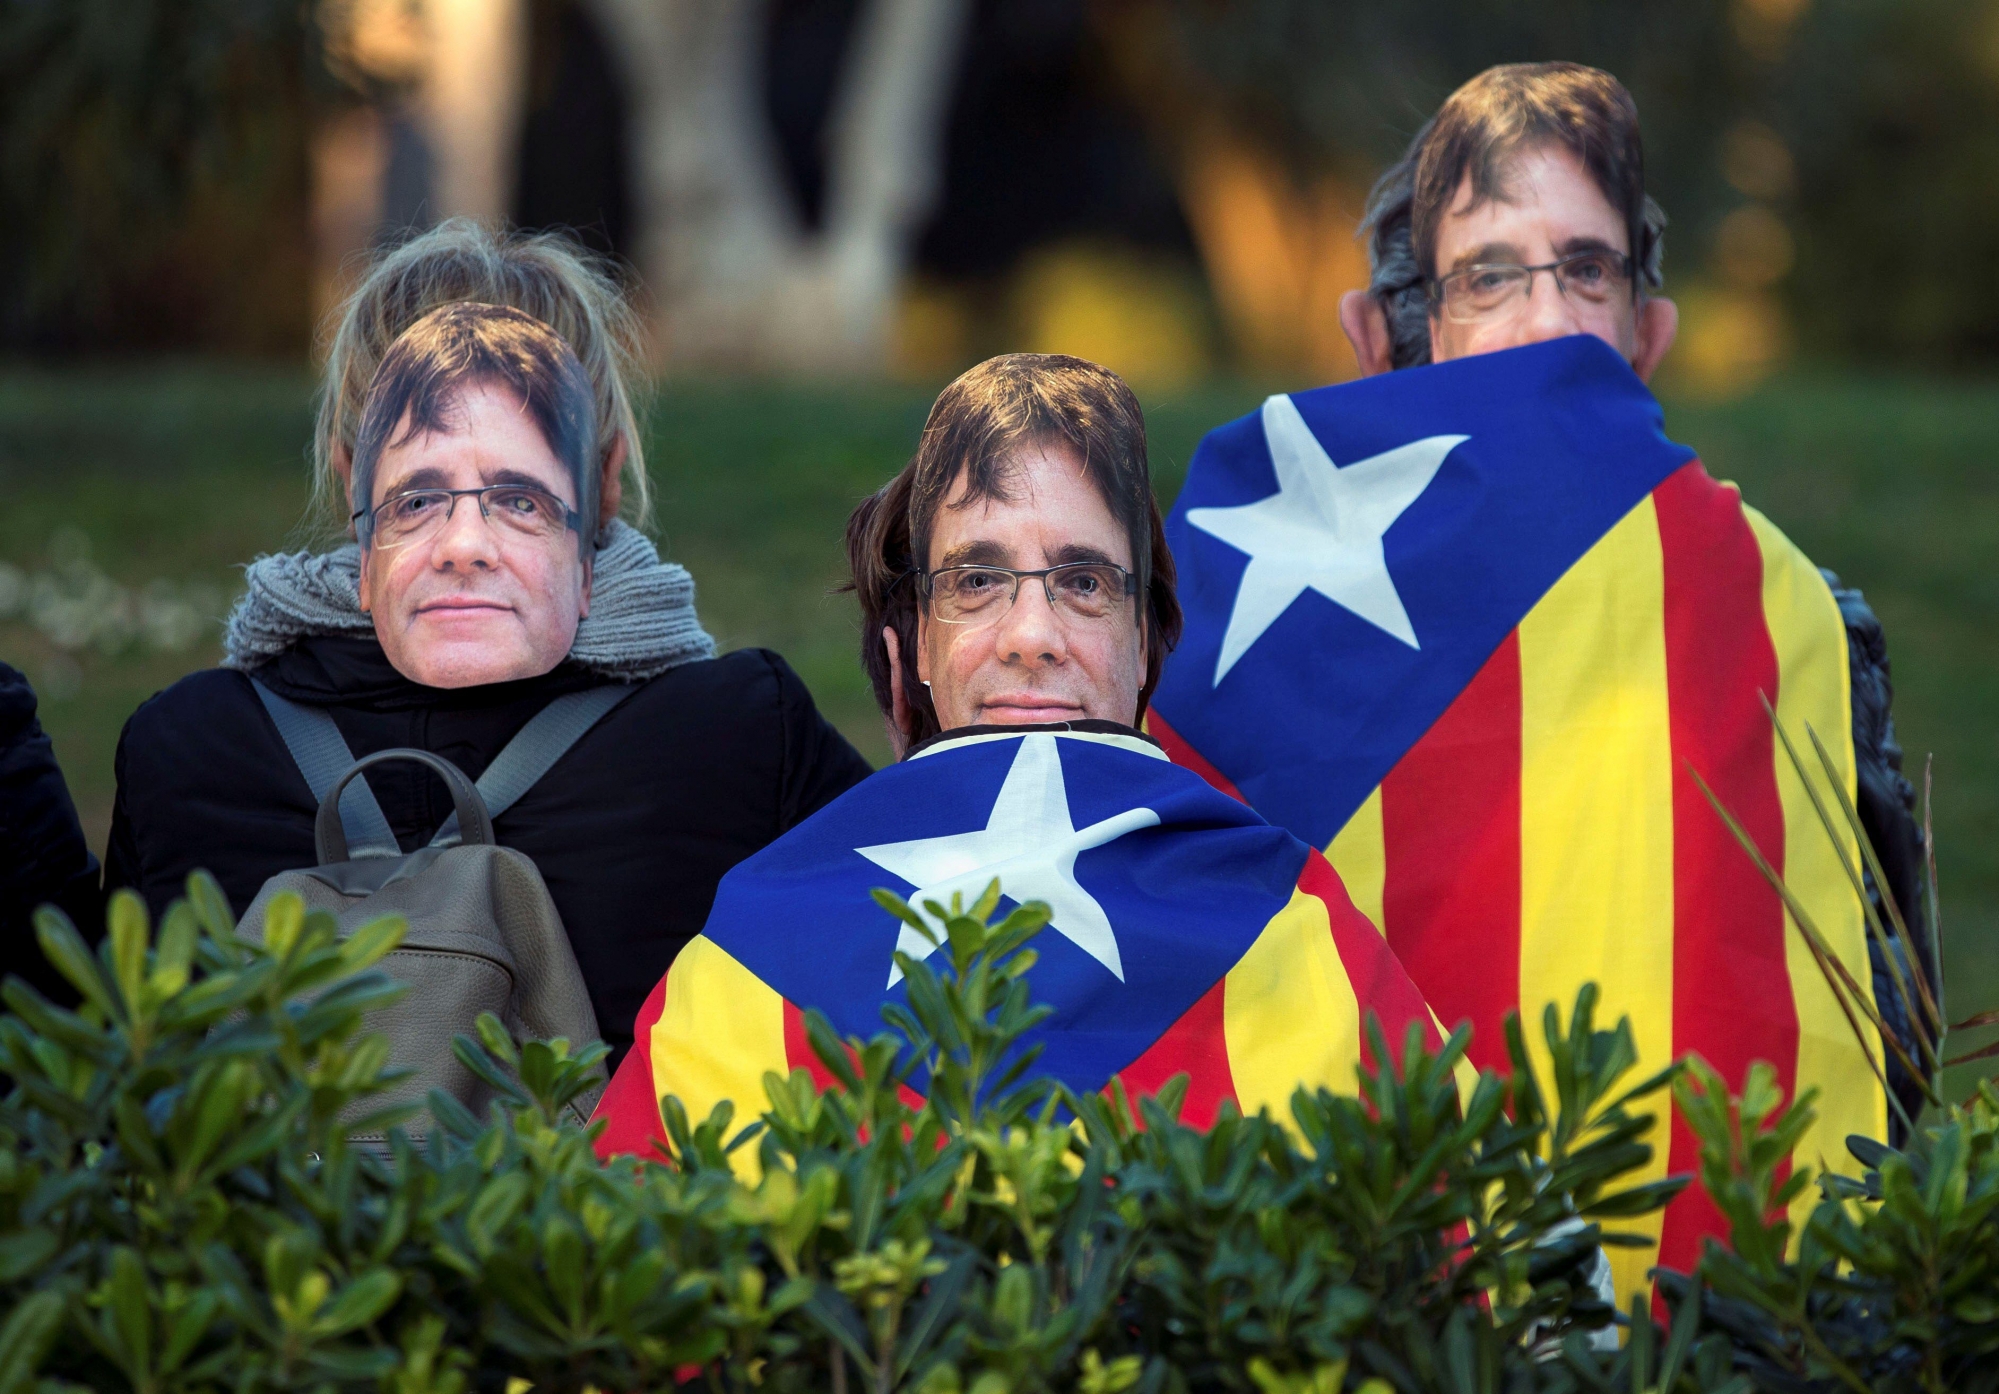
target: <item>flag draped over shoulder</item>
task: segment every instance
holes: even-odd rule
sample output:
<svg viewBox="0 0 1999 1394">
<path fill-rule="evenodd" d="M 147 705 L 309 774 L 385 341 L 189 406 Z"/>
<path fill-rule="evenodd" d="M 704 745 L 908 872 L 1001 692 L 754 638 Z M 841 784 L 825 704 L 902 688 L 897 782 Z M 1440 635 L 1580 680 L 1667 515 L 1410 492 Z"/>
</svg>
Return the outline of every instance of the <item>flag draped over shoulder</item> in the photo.
<svg viewBox="0 0 1999 1394">
<path fill-rule="evenodd" d="M 1184 1119 L 1205 1127 L 1224 1099 L 1289 1121 L 1289 1097 L 1300 1084 L 1353 1091 L 1368 1010 L 1398 1047 L 1412 1019 L 1439 1045 L 1431 1015 L 1392 952 L 1354 906 L 1323 856 L 1178 765 L 1138 735 L 1035 729 L 950 738 L 868 779 L 726 875 L 703 933 L 683 950 L 641 1010 L 632 1048 L 599 1105 L 601 1154 L 649 1153 L 663 1136 L 659 1097 L 676 1095 L 696 1122 L 726 1098 L 745 1121 L 764 1107 L 763 1073 L 804 1068 L 831 1082 L 806 1042 L 802 1011 L 819 1008 L 842 1037 L 877 1035 L 882 1005 L 906 992 L 894 951 L 925 957 L 932 946 L 871 901 L 870 888 L 885 885 L 915 903 L 963 892 L 968 904 L 996 877 L 1009 901 L 1044 900 L 1053 918 L 1036 938 L 1031 993 L 1055 1012 L 1030 1038 L 1045 1048 L 1036 1068 L 1080 1091 L 1101 1090 L 1118 1077 L 1133 1097 L 1154 1092 L 1177 1072 L 1192 1077 Z"/>
<path fill-rule="evenodd" d="M 1825 832 L 1763 709 L 1764 697 L 1800 743 L 1808 723 L 1828 745 L 1850 796 L 1854 780 L 1845 631 L 1829 587 L 1785 536 L 1662 434 L 1659 406 L 1614 351 L 1580 336 L 1269 400 L 1258 413 L 1213 431 L 1198 450 L 1166 531 L 1179 568 L 1188 629 L 1153 701 L 1147 727 L 1175 757 L 1328 854 L 1362 912 L 1382 933 L 1444 1024 L 1474 1023 L 1473 1061 L 1504 1067 L 1503 1014 L 1520 1007 L 1536 1043 L 1544 1003 L 1566 1010 L 1585 981 L 1601 986 L 1600 1021 L 1630 1015 L 1645 1073 L 1697 1051 L 1740 1089 L 1751 1060 L 1770 1061 L 1788 1093 L 1818 1087 L 1820 1122 L 1801 1144 L 1799 1160 L 1848 1170 L 1847 1134 L 1884 1135 L 1885 1097 L 1807 946 L 1694 781 L 1698 771 L 1781 871 L 1859 984 L 1870 982 L 1861 905 Z M 1661 1241 L 1659 1251 L 1615 1250 L 1620 1291 L 1633 1292 L 1653 1262 L 1688 1269 L 1721 1220 L 1698 1187 L 1632 1228 Z M 1695 1140 L 1680 1122 L 1656 1141 L 1652 1176 L 1695 1170 Z"/>
</svg>

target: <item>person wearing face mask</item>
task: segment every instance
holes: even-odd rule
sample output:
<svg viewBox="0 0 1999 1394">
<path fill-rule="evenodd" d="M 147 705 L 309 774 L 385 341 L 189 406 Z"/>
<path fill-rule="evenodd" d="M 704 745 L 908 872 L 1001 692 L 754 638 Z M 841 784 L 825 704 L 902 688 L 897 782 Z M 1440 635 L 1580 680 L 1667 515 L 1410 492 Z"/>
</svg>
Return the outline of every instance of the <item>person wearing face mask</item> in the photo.
<svg viewBox="0 0 1999 1394">
<path fill-rule="evenodd" d="M 608 689 L 617 700 L 493 820 L 496 841 L 531 858 L 561 916 L 603 1037 L 621 1056 L 645 992 L 701 924 L 721 874 L 867 775 L 869 766 L 817 712 L 804 686 L 778 655 L 754 649 L 719 657 L 694 613 L 692 580 L 617 515 L 637 439 L 615 355 L 604 342 L 619 309 L 608 283 L 561 242 L 496 238 L 469 224 L 451 224 L 389 254 L 349 304 L 330 368 L 324 440 L 356 541 L 332 552 L 262 558 L 248 569 L 248 593 L 230 619 L 225 667 L 191 675 L 139 707 L 121 737 L 106 884 L 136 888 L 158 913 L 198 867 L 213 872 L 240 916 L 272 875 L 316 864 L 315 796 L 287 712 L 324 713 L 354 760 L 394 747 L 431 752 L 478 781 L 530 722 L 565 697 Z M 420 764 L 370 766 L 363 777 L 399 854 L 428 845 L 454 811 L 446 786 Z M 347 378 L 366 365 L 367 388 L 349 398 Z"/>
<path fill-rule="evenodd" d="M 825 1088 L 833 1079 L 807 1044 L 804 1012 L 822 1011 L 840 1036 L 872 1038 L 918 964 L 937 967 L 929 937 L 883 912 L 868 892 L 887 887 L 919 907 L 975 902 L 995 880 L 1008 901 L 1048 905 L 1029 987 L 1055 1014 L 1030 1040 L 1043 1051 L 1034 1068 L 1081 1092 L 1121 1086 L 1133 1099 L 1187 1074 L 1186 1119 L 1205 1126 L 1225 1101 L 1287 1119 L 1296 1087 L 1351 1089 L 1370 1011 L 1399 1049 L 1412 1027 L 1435 1048 L 1434 1020 L 1393 954 L 1358 913 L 1324 857 L 1171 761 L 1137 726 L 1181 623 L 1173 569 L 1150 486 L 1142 414 L 1128 387 L 1108 370 L 1072 357 L 1013 353 L 971 368 L 939 395 L 911 464 L 855 511 L 848 528 L 849 562 L 862 613 L 862 657 L 901 758 L 729 873 L 702 934 L 683 950 L 640 1013 L 638 1041 L 598 1104 L 602 1154 L 649 1153 L 666 1142 L 660 1098 L 674 1095 L 697 1122 L 726 1099 L 745 1120 L 763 1108 L 763 1073 L 808 1069 Z"/>
<path fill-rule="evenodd" d="M 1340 314 L 1364 374 L 1358 382 L 1269 398 L 1259 413 L 1213 431 L 1196 454 L 1168 530 L 1188 601 L 1187 635 L 1157 689 L 1147 727 L 1178 758 L 1327 854 L 1445 1024 L 1471 1021 L 1475 1062 L 1505 1069 L 1504 1015 L 1568 1009 L 1585 982 L 1601 988 L 1600 1022 L 1629 1017 L 1642 1072 L 1696 1051 L 1740 1091 L 1753 1061 L 1768 1062 L 1787 1095 L 1818 1088 L 1819 1131 L 1800 1145 L 1800 1160 L 1846 1168 L 1846 1135 L 1883 1136 L 1893 1107 L 1920 1108 L 1905 1071 L 1888 1100 L 1876 1072 L 1895 1045 L 1920 1058 L 1912 1030 L 1929 964 L 1917 900 L 1921 849 L 1888 713 L 1887 661 L 1873 616 L 1665 433 L 1647 382 L 1673 344 L 1678 311 L 1660 294 L 1664 217 L 1646 193 L 1636 105 L 1613 76 L 1569 62 L 1491 68 L 1453 94 L 1374 189 L 1367 213 L 1373 284 L 1344 298 Z M 1708 800 L 1712 790 L 1807 906 L 1821 945 L 1872 992 L 1890 1036 L 1848 1022 L 1806 940 Z M 1686 1270 L 1722 1220 L 1696 1188 L 1639 1229 L 1659 1250 L 1619 1250 L 1619 1286 L 1628 1298 L 1654 1262 Z M 1825 740 L 1835 780 L 1857 803 L 1886 882 L 1864 871 L 1857 841 L 1820 825 L 1814 796 L 1840 818 L 1807 731 Z M 1651 1175 L 1694 1169 L 1693 1135 L 1678 1121 L 1656 1137 Z M 1861 882 L 1875 906 L 1892 897 L 1921 947 L 1869 934 Z M 1766 700 L 1814 774 L 1809 789 L 1786 753 Z"/>
<path fill-rule="evenodd" d="M 1643 156 L 1634 104 L 1613 77 L 1577 64 L 1515 64 L 1489 70 L 1459 90 L 1376 185 L 1363 220 L 1370 252 L 1371 286 L 1343 296 L 1339 316 L 1365 375 L 1377 374 L 1581 334 L 1604 339 L 1648 382 L 1677 337 L 1678 307 L 1662 294 L 1665 214 L 1644 191 Z M 1885 872 L 1886 887 L 1866 877 L 1871 900 L 1891 896 L 1923 957 L 1922 839 L 1892 717 L 1893 690 L 1884 630 L 1860 591 L 1823 569 L 1846 628 L 1859 813 Z M 1880 1000 L 1900 1022 L 1886 962 L 1875 962 Z M 1899 1083 L 1907 1104 L 1917 1101 L 1904 1074 Z"/>
</svg>

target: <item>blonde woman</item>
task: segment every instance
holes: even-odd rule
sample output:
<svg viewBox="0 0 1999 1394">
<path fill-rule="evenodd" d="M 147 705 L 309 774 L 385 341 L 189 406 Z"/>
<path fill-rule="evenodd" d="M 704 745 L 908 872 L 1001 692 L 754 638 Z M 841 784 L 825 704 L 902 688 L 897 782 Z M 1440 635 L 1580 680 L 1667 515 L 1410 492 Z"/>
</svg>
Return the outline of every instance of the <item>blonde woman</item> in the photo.
<svg viewBox="0 0 1999 1394">
<path fill-rule="evenodd" d="M 613 277 L 563 238 L 498 235 L 456 220 L 382 255 L 341 311 L 331 339 L 315 444 L 318 498 L 355 538 L 331 551 L 262 557 L 248 568 L 248 592 L 229 621 L 224 667 L 190 676 L 141 706 L 124 730 L 106 878 L 163 906 L 197 866 L 216 874 L 239 913 L 274 872 L 313 865 L 315 797 L 281 734 L 271 699 L 330 714 L 352 756 L 412 746 L 446 757 L 476 780 L 520 729 L 559 696 L 616 683 L 631 690 L 494 822 L 498 839 L 536 861 L 567 927 L 605 1039 L 622 1055 L 644 995 L 704 920 L 721 874 L 868 774 L 868 765 L 819 714 L 803 684 L 778 655 L 755 649 L 719 656 L 695 614 L 693 580 L 638 531 L 648 500 L 634 409 L 637 327 Z M 368 770 L 367 781 L 401 851 L 423 847 L 452 813 L 445 787 L 419 765 L 389 764 Z"/>
</svg>

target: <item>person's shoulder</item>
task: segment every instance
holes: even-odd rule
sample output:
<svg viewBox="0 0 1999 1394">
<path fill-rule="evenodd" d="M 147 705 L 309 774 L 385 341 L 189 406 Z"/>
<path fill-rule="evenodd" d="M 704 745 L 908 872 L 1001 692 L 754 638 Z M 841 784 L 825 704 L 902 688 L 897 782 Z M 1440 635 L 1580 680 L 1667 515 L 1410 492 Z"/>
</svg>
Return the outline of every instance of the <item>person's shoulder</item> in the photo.
<svg viewBox="0 0 1999 1394">
<path fill-rule="evenodd" d="M 11 733 L 17 729 L 24 729 L 35 717 L 37 705 L 32 687 L 24 674 L 4 663 L 0 663 L 0 733 Z"/>
<path fill-rule="evenodd" d="M 774 741 L 779 748 L 824 724 L 808 686 L 781 656 L 767 649 L 749 648 L 681 665 L 641 683 L 637 692 L 612 715 L 646 730 L 671 730 L 677 737 L 672 743 L 685 750 L 688 744 L 757 748 Z"/>
<path fill-rule="evenodd" d="M 126 723 L 123 744 L 161 739 L 184 743 L 192 733 L 203 730 L 224 731 L 239 729 L 228 724 L 233 712 L 253 708 L 256 704 L 249 677 L 238 669 L 212 668 L 189 674 L 140 703 Z"/>
<path fill-rule="evenodd" d="M 1886 636 L 1879 618 L 1859 588 L 1843 584 L 1838 574 L 1828 568 L 1820 567 L 1819 572 L 1831 591 L 1840 611 L 1856 661 L 1885 669 L 1887 664 Z"/>
<path fill-rule="evenodd" d="M 804 692 L 803 682 L 781 656 L 768 649 L 749 648 L 682 664 L 641 683 L 633 700 L 647 704 L 714 704 L 734 711 L 770 709 L 789 700 L 794 692 Z"/>
</svg>

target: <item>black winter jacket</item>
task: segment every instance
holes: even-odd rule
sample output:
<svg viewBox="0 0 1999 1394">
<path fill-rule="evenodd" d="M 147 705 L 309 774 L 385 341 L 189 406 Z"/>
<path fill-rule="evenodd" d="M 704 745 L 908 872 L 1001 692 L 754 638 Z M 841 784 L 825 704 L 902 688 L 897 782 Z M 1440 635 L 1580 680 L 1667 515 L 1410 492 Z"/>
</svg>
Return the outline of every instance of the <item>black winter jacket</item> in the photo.
<svg viewBox="0 0 1999 1394">
<path fill-rule="evenodd" d="M 528 854 L 540 870 L 565 923 L 615 1065 L 629 1044 L 637 1011 L 682 945 L 701 930 L 721 875 L 871 772 L 867 762 L 820 716 L 799 677 L 773 652 L 748 650 L 677 667 L 640 685 L 494 823 L 498 842 Z M 217 668 L 193 674 L 144 703 L 127 723 L 117 753 L 117 799 L 106 861 L 106 885 L 136 887 L 157 911 L 181 893 L 187 873 L 202 867 L 215 874 L 239 915 L 271 874 L 314 864 L 314 804 L 306 783 L 244 674 Z M 356 758 L 388 747 L 417 747 L 445 756 L 475 780 L 506 742 L 552 698 L 602 681 L 569 662 L 538 678 L 456 690 L 425 688 L 396 672 L 373 637 L 312 637 L 257 670 L 257 678 L 283 697 L 329 710 Z M 370 769 L 365 776 L 405 851 L 425 845 L 452 808 L 442 782 L 413 763 Z"/>
<path fill-rule="evenodd" d="M 1923 895 L 1926 856 L 1922 831 L 1914 815 L 1915 791 L 1905 774 L 1892 716 L 1893 690 L 1885 637 L 1880 622 L 1858 589 L 1843 587 L 1837 574 L 1821 569 L 1841 610 L 1847 633 L 1857 788 L 1856 809 L 1888 883 L 1885 888 L 1912 934 L 1914 944 L 1894 943 L 1902 980 L 1912 980 L 1918 966 L 1934 992 L 1940 973 L 1929 941 Z M 1869 947 L 1875 999 L 1884 1021 L 1911 1058 L 1920 1061 L 1909 1005 L 1902 1001 L 1882 946 L 1869 934 Z M 1912 1117 L 1921 1112 L 1921 1089 L 1892 1055 L 1885 1062 L 1890 1085 Z M 1865 885 L 1884 925 L 1893 930 L 1881 888 L 1867 871 Z M 1891 1115 L 1889 1141 L 1900 1145 L 1903 1125 Z"/>
<path fill-rule="evenodd" d="M 37 944 L 31 916 L 38 905 L 54 902 L 93 942 L 102 932 L 97 859 L 90 853 L 49 740 L 38 724 L 36 698 L 23 674 L 0 663 L 0 974 L 17 973 L 57 1001 L 70 1002 L 76 994 L 46 961 Z"/>
</svg>

